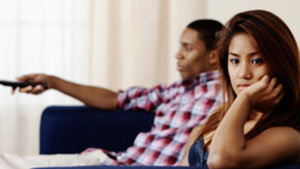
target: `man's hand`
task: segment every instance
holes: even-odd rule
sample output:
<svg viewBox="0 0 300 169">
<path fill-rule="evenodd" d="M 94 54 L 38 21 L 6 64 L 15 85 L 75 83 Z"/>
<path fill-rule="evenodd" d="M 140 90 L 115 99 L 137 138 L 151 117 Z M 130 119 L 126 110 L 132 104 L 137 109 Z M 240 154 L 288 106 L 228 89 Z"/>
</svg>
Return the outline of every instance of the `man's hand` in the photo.
<svg viewBox="0 0 300 169">
<path fill-rule="evenodd" d="M 52 88 L 51 77 L 47 75 L 43 74 L 31 74 L 29 75 L 25 75 L 17 78 L 18 81 L 23 82 L 35 82 L 46 83 L 48 88 L 48 89 Z M 33 86 L 29 86 L 22 88 L 19 89 L 19 92 L 24 93 L 38 94 L 42 93 L 46 90 L 42 85 L 38 85 L 34 87 Z M 14 93 L 15 89 L 14 90 L 13 88 L 12 93 Z"/>
<path fill-rule="evenodd" d="M 283 85 L 277 82 L 279 81 L 275 78 L 276 77 L 271 78 L 267 75 L 262 78 L 262 79 L 255 83 L 250 86 L 241 92 L 240 94 L 245 94 L 248 98 L 250 102 L 251 108 L 265 113 L 270 111 L 280 102 L 284 95 Z"/>
</svg>

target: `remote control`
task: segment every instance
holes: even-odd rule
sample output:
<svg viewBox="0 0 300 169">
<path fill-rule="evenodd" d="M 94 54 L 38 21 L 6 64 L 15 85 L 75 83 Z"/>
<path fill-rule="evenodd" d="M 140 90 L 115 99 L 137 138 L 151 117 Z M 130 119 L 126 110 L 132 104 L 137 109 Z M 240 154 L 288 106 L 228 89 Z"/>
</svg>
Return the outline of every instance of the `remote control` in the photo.
<svg viewBox="0 0 300 169">
<path fill-rule="evenodd" d="M 30 82 L 24 82 L 10 81 L 0 80 L 0 84 L 4 85 L 5 86 L 9 86 L 15 88 L 19 87 L 22 88 L 27 86 L 31 86 L 34 87 L 38 85 L 42 85 L 43 87 L 43 88 L 47 89 L 48 87 L 46 83 Z"/>
</svg>

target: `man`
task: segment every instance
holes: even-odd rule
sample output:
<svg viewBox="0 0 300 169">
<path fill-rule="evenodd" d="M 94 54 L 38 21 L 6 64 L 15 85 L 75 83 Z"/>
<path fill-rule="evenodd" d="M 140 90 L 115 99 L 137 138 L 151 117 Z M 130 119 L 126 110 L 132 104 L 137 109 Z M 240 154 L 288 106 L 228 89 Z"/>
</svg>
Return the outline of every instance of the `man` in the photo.
<svg viewBox="0 0 300 169">
<path fill-rule="evenodd" d="M 189 134 L 194 127 L 202 124 L 209 113 L 214 107 L 218 105 L 221 99 L 221 93 L 219 90 L 218 73 L 216 70 L 216 53 L 215 49 L 216 37 L 216 33 L 223 28 L 222 24 L 213 20 L 197 20 L 188 25 L 183 32 L 180 39 L 180 48 L 176 56 L 177 60 L 177 69 L 183 79 L 168 86 L 159 85 L 149 89 L 134 87 L 124 91 L 115 92 L 110 90 L 98 87 L 85 86 L 66 81 L 60 78 L 43 74 L 35 74 L 22 76 L 18 80 L 23 82 L 28 81 L 47 83 L 49 89 L 54 89 L 73 97 L 83 102 L 89 106 L 102 109 L 113 109 L 117 108 L 130 109 L 144 109 L 155 113 L 154 125 L 150 131 L 146 133 L 140 133 L 136 138 L 133 146 L 128 148 L 126 151 L 118 153 L 107 152 L 116 159 L 105 157 L 94 164 L 123 165 L 158 165 L 162 166 L 171 165 L 177 165 L 182 159 Z M 39 94 L 47 90 L 40 85 L 33 88 L 30 86 L 20 89 L 20 92 Z M 103 152 L 100 150 L 88 151 L 81 154 L 82 156 L 97 152 Z"/>
</svg>

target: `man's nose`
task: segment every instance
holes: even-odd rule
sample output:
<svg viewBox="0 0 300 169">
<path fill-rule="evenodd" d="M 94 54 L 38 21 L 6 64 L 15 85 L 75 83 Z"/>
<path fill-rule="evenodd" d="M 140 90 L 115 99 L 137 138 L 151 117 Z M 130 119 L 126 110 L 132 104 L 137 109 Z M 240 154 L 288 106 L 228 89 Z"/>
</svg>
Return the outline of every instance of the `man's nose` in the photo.
<svg viewBox="0 0 300 169">
<path fill-rule="evenodd" d="M 176 59 L 180 60 L 184 58 L 184 57 L 180 51 L 178 51 L 175 56 L 176 58 Z"/>
</svg>

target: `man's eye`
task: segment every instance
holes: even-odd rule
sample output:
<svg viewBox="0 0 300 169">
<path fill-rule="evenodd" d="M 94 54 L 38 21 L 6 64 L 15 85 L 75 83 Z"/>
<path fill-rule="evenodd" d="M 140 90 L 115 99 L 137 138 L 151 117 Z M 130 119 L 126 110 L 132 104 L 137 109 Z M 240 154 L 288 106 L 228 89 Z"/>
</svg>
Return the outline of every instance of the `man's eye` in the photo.
<svg viewBox="0 0 300 169">
<path fill-rule="evenodd" d="M 234 64 L 238 64 L 239 63 L 239 59 L 235 58 L 231 58 L 233 59 L 230 59 L 230 62 Z"/>
<path fill-rule="evenodd" d="M 186 52 L 187 51 L 191 51 L 193 49 L 190 47 L 185 47 Z"/>
<path fill-rule="evenodd" d="M 251 63 L 256 64 L 260 64 L 264 63 L 263 59 L 259 58 L 255 58 L 251 60 Z"/>
</svg>

